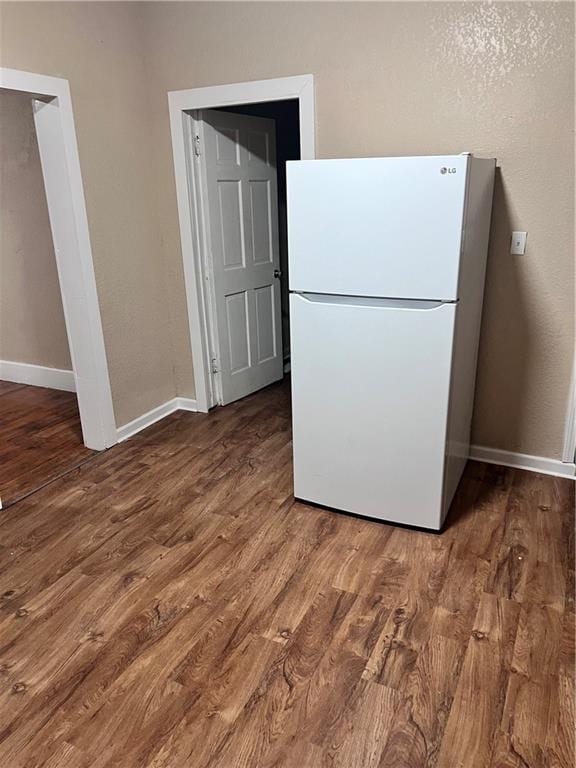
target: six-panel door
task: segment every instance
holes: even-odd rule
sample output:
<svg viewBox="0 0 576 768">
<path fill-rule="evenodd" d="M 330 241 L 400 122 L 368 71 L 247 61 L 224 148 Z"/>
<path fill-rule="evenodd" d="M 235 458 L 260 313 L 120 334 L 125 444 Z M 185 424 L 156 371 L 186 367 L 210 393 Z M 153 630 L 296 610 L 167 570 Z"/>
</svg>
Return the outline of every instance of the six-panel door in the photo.
<svg viewBox="0 0 576 768">
<path fill-rule="evenodd" d="M 207 235 L 214 284 L 212 296 L 215 307 L 217 344 L 220 352 L 221 404 L 225 404 L 247 395 L 281 378 L 283 374 L 281 323 L 275 134 L 275 121 L 262 118 L 215 111 L 202 111 L 201 116 L 204 159 L 204 180 L 209 211 L 205 211 L 209 223 Z"/>
</svg>

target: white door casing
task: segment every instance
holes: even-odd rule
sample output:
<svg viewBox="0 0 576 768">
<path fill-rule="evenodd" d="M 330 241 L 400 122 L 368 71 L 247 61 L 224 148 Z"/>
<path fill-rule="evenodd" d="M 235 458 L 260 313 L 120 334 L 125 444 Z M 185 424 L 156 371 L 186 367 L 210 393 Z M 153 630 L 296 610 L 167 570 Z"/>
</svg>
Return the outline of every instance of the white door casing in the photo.
<svg viewBox="0 0 576 768">
<path fill-rule="evenodd" d="M 573 362 L 573 368 L 566 414 L 566 421 L 562 459 L 562 463 L 571 464 L 576 463 L 576 351 Z"/>
<path fill-rule="evenodd" d="M 281 378 L 283 374 L 281 327 L 280 283 L 275 136 L 275 122 L 269 119 L 210 110 L 198 112 L 198 153 L 205 206 L 206 275 L 209 283 L 208 297 L 213 309 L 211 342 L 214 348 L 212 354 L 218 404 L 224 405 L 247 395 Z"/>
<path fill-rule="evenodd" d="M 66 79 L 0 67 L 0 88 L 26 93 L 31 96 L 43 176 L 73 370 L 84 443 L 89 449 L 102 450 L 116 443 L 117 439 L 107 360 L 105 350 L 77 143 L 69 84 Z"/>
<path fill-rule="evenodd" d="M 172 91 L 167 94 L 170 116 L 174 169 L 183 264 L 195 394 L 199 412 L 206 412 L 217 403 L 213 385 L 214 376 L 210 372 L 210 330 L 213 314 L 204 288 L 206 281 L 203 273 L 206 261 L 203 212 L 204 204 L 197 163 L 194 159 L 194 138 L 196 131 L 192 114 L 195 110 L 214 109 L 225 106 L 296 99 L 299 109 L 300 155 L 302 159 L 313 159 L 315 155 L 315 126 L 314 77 L 310 74 L 226 84 Z"/>
</svg>

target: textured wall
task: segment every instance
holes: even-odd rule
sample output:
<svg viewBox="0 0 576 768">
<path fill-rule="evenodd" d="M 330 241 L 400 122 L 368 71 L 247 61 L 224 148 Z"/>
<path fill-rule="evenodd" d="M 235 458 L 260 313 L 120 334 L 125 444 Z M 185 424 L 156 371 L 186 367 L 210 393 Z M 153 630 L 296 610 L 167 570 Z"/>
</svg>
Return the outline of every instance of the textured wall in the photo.
<svg viewBox="0 0 576 768">
<path fill-rule="evenodd" d="M 186 350 L 186 313 L 165 91 L 170 90 L 306 73 L 315 74 L 318 157 L 443 153 L 471 150 L 481 155 L 497 156 L 499 161 L 483 323 L 473 437 L 476 444 L 560 458 L 574 343 L 573 132 L 574 7 L 568 3 L 230 3 L 149 3 L 145 10 L 149 67 L 154 79 L 152 110 L 164 250 L 169 274 L 173 332 L 179 349 Z M 514 229 L 529 231 L 526 256 L 512 258 L 508 253 L 510 232 Z M 177 384 L 184 395 L 192 390 L 190 360 L 184 351 Z"/>
<path fill-rule="evenodd" d="M 574 341 L 573 142 L 574 6 L 570 3 L 191 3 L 4 3 L 1 7 L 0 64 L 70 79 L 115 410 L 119 425 L 176 394 L 194 396 L 166 96 L 167 90 L 312 72 L 316 79 L 318 155 L 322 157 L 459 152 L 469 150 L 499 158 L 473 438 L 479 444 L 558 458 L 561 450 Z M 522 258 L 507 255 L 511 229 L 529 230 L 528 250 Z"/>
<path fill-rule="evenodd" d="M 30 97 L 19 93 L 0 92 L 0 359 L 71 370 L 71 363 L 41 168 Z"/>
<path fill-rule="evenodd" d="M 0 65 L 65 78 L 70 82 L 97 284 L 116 420 L 119 426 L 175 396 L 172 345 L 159 230 L 157 224 L 152 158 L 153 152 L 147 106 L 148 93 L 141 36 L 141 9 L 138 3 L 7 3 L 0 5 Z"/>
</svg>

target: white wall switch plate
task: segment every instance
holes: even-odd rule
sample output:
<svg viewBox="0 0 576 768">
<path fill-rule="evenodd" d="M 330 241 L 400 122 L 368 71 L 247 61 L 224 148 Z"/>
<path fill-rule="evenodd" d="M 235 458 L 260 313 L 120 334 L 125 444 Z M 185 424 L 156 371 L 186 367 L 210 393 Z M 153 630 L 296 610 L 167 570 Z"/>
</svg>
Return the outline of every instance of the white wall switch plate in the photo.
<svg viewBox="0 0 576 768">
<path fill-rule="evenodd" d="M 519 231 L 513 231 L 511 239 L 510 254 L 515 255 L 523 255 L 525 252 L 527 236 L 527 232 Z"/>
</svg>

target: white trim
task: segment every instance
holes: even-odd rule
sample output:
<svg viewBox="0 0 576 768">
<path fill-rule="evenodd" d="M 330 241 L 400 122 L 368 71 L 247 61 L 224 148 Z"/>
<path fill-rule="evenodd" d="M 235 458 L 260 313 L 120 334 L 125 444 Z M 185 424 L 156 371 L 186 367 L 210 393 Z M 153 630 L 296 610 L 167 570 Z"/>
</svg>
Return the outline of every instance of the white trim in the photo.
<svg viewBox="0 0 576 768">
<path fill-rule="evenodd" d="M 294 99 L 299 101 L 300 141 L 301 159 L 315 159 L 315 127 L 314 82 L 312 74 L 289 77 L 214 86 L 168 92 L 168 96 L 180 232 L 189 322 L 189 327 L 197 405 L 197 411 L 206 412 L 215 403 L 210 370 L 207 308 L 203 290 L 201 263 L 203 248 L 201 197 L 191 160 L 190 135 L 191 112 L 195 110 L 214 109 L 225 106 Z"/>
<path fill-rule="evenodd" d="M 27 93 L 33 97 L 33 110 L 57 265 L 65 319 L 77 394 L 84 442 L 87 447 L 100 450 L 116 443 L 116 430 L 96 285 L 69 83 L 64 79 L 0 67 L 0 88 Z"/>
<path fill-rule="evenodd" d="M 194 412 L 198 410 L 196 400 L 188 398 L 176 397 L 138 417 L 132 421 L 120 427 L 116 430 L 117 442 L 122 442 L 178 410 L 181 410 Z"/>
<path fill-rule="evenodd" d="M 512 452 L 475 445 L 470 445 L 470 459 L 495 464 L 561 477 L 574 478 L 576 474 L 576 465 L 572 463 L 567 463 L 549 458 Z"/>
<path fill-rule="evenodd" d="M 569 395 L 569 400 L 567 410 L 566 425 L 563 448 L 562 461 L 569 464 L 576 461 L 576 353 L 575 355 Z"/>
<path fill-rule="evenodd" d="M 76 391 L 73 371 L 11 361 L 0 360 L 0 380 L 72 392 Z"/>
<path fill-rule="evenodd" d="M 135 419 L 120 427 L 116 430 L 117 438 L 117 442 L 122 442 L 135 434 L 157 422 L 174 412 L 177 408 L 176 398 L 173 399 L 143 414 Z"/>
<path fill-rule="evenodd" d="M 186 411 L 191 412 L 198 412 L 198 407 L 197 400 L 195 399 L 180 397 L 176 398 L 177 405 L 177 409 Z"/>
</svg>

